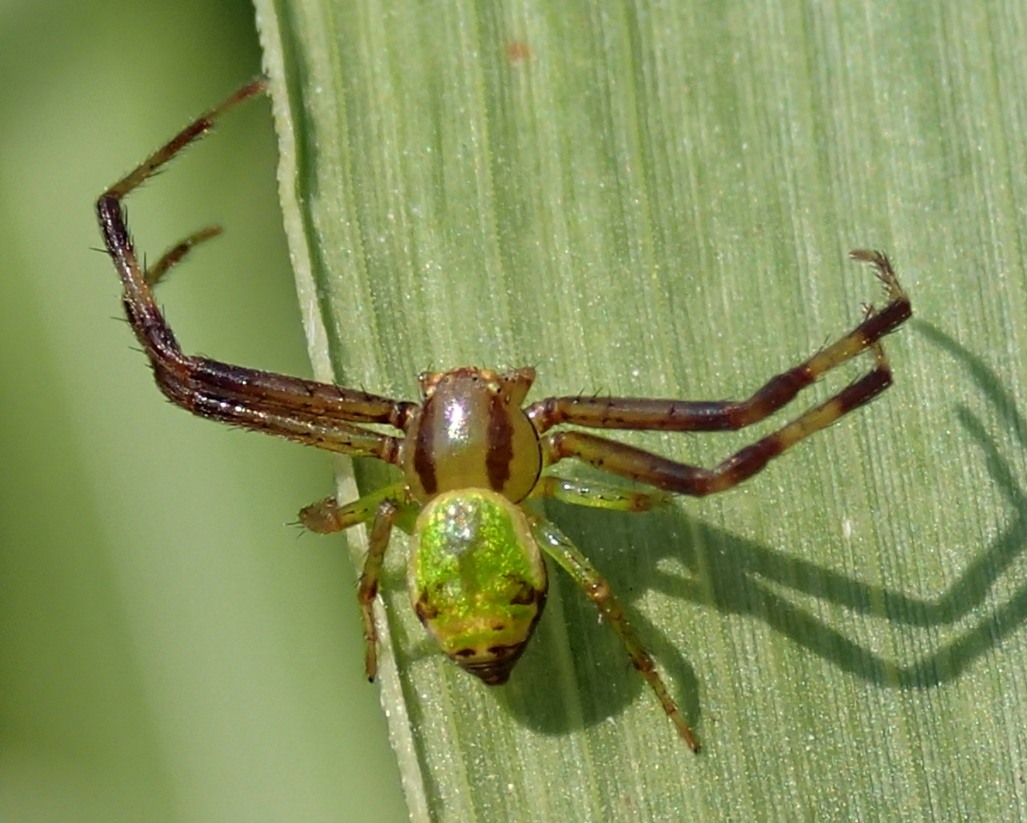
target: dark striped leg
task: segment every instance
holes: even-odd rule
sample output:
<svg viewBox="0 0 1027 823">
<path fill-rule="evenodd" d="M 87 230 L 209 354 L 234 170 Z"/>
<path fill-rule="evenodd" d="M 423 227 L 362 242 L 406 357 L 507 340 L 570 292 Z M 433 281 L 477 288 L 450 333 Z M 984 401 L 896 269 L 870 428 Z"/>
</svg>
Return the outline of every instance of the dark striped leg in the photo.
<svg viewBox="0 0 1027 823">
<path fill-rule="evenodd" d="M 870 314 L 848 334 L 799 365 L 774 377 L 747 399 L 739 401 L 693 401 L 639 398 L 613 398 L 572 396 L 547 398 L 528 407 L 527 412 L 538 430 L 544 432 L 556 425 L 566 423 L 593 428 L 675 431 L 708 431 L 740 429 L 766 418 L 794 399 L 798 393 L 830 370 L 863 352 L 907 320 L 912 315 L 908 297 L 900 285 L 888 258 L 880 251 L 855 250 L 850 255 L 852 259 L 872 265 L 878 278 L 885 287 L 889 300 L 880 312 Z"/>
<path fill-rule="evenodd" d="M 621 639 L 634 667 L 641 673 L 686 744 L 695 752 L 699 752 L 699 742 L 656 668 L 654 660 L 628 622 L 623 609 L 615 597 L 609 585 L 583 554 L 552 524 L 540 518 L 532 518 L 533 529 L 543 551 L 547 554 L 570 575 L 593 602 Z"/>
<path fill-rule="evenodd" d="M 218 117 L 238 103 L 264 92 L 267 81 L 258 78 L 189 125 L 99 198 L 96 209 L 107 250 L 123 283 L 123 301 L 128 319 L 153 366 L 157 383 L 168 398 L 195 414 L 251 429 L 262 431 L 331 451 L 371 456 L 396 464 L 398 457 L 398 439 L 351 424 L 360 423 L 385 423 L 403 429 L 417 405 L 334 386 L 231 365 L 183 353 L 155 301 L 151 288 L 196 245 L 220 232 L 215 226 L 194 233 L 166 252 L 148 274 L 142 270 L 127 227 L 122 200 L 189 144 L 209 131 Z"/>
<path fill-rule="evenodd" d="M 870 346 L 876 362 L 875 368 L 865 376 L 850 384 L 836 395 L 755 443 L 742 449 L 712 469 L 675 462 L 643 450 L 593 435 L 577 431 L 549 433 L 542 438 L 545 459 L 549 464 L 570 457 L 582 460 L 596 467 L 633 480 L 685 495 L 702 496 L 726 490 L 759 472 L 771 460 L 801 440 L 833 423 L 846 414 L 869 402 L 891 384 L 891 373 L 881 346 L 875 343 Z"/>
</svg>

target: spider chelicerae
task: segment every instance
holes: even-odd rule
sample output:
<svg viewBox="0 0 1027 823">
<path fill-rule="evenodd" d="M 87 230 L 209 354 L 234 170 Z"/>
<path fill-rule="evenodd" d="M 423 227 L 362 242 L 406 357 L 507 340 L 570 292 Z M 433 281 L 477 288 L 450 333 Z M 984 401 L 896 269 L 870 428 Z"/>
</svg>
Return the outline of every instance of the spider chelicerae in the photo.
<svg viewBox="0 0 1027 823">
<path fill-rule="evenodd" d="M 366 644 L 365 669 L 370 680 L 376 675 L 378 630 L 372 608 L 391 531 L 396 526 L 416 536 L 409 564 L 410 597 L 420 620 L 450 658 L 488 684 L 505 683 L 542 613 L 548 585 L 543 553 L 570 574 L 619 635 L 630 658 L 689 747 L 698 752 L 699 742 L 605 579 L 554 525 L 523 505 L 532 498 L 551 497 L 578 505 L 642 512 L 667 502 L 667 492 L 701 497 L 729 489 L 763 469 L 772 458 L 875 398 L 891 384 L 891 373 L 880 340 L 912 316 L 910 303 L 883 252 L 854 250 L 851 258 L 871 264 L 889 299 L 879 312 L 868 306 L 859 325 L 797 366 L 771 378 L 748 398 L 737 401 L 698 401 L 569 395 L 549 397 L 523 406 L 536 374 L 531 367 L 500 372 L 470 367 L 421 374 L 421 402 L 402 401 L 334 385 L 240 367 L 184 353 L 154 299 L 152 287 L 197 244 L 219 234 L 218 227 L 207 227 L 178 242 L 151 267 L 141 265 L 127 227 L 123 200 L 236 104 L 266 91 L 267 81 L 259 77 L 195 120 L 99 197 L 96 208 L 106 248 L 121 278 L 125 313 L 152 366 L 157 384 L 169 400 L 197 415 L 342 454 L 375 458 L 400 468 L 402 480 L 344 505 L 329 497 L 300 511 L 300 521 L 314 532 L 329 533 L 369 522 L 371 537 L 358 588 Z M 833 396 L 710 469 L 678 462 L 598 435 L 559 426 L 566 424 L 596 430 L 720 431 L 740 429 L 771 416 L 829 370 L 865 352 L 872 358 L 871 370 Z M 546 469 L 571 457 L 616 476 L 656 488 L 649 491 L 559 477 Z M 366 424 L 388 425 L 402 434 L 387 434 Z"/>
</svg>

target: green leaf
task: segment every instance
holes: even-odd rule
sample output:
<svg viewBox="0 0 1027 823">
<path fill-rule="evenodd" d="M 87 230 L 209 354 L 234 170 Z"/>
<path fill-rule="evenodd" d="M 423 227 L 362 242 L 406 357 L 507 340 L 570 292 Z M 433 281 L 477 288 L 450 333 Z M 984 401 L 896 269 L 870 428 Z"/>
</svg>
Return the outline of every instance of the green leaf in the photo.
<svg viewBox="0 0 1027 823">
<path fill-rule="evenodd" d="M 1025 186 L 1023 10 L 991 4 L 700 2 L 640 4 L 257 2 L 282 149 L 281 194 L 316 369 L 321 377 L 410 399 L 425 368 L 534 365 L 540 374 L 533 397 L 577 392 L 703 398 L 743 396 L 859 321 L 862 303 L 882 299 L 870 273 L 845 261 L 850 248 L 879 247 L 891 253 L 920 318 L 886 342 L 898 385 L 878 402 L 800 446 L 738 490 L 643 517 L 551 506 L 548 513 L 611 581 L 705 743 L 701 757 L 691 757 L 587 600 L 559 573 L 537 638 L 506 687 L 489 689 L 458 670 L 430 647 L 405 597 L 403 546 L 390 552 L 382 591 L 389 629 L 382 693 L 414 820 L 763 819 L 1011 819 L 1027 815 L 1022 769 L 1026 592 L 1024 351 L 1027 310 L 1023 252 Z M 685 461 L 709 465 L 773 427 L 753 433 L 624 437 Z M 795 404 L 825 397 L 859 372 L 854 366 Z M 363 491 L 382 481 L 383 472 L 359 466 Z"/>
</svg>

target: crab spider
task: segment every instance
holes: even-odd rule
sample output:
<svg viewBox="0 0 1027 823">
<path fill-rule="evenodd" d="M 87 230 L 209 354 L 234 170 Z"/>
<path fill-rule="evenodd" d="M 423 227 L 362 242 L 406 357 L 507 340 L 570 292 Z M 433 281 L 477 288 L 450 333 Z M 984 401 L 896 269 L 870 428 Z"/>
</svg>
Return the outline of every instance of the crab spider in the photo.
<svg viewBox="0 0 1027 823">
<path fill-rule="evenodd" d="M 698 752 L 699 742 L 605 579 L 556 527 L 523 505 L 533 497 L 548 496 L 579 504 L 636 512 L 664 503 L 668 493 L 699 496 L 725 491 L 755 474 L 787 449 L 875 398 L 892 383 L 881 340 L 911 317 L 911 305 L 884 253 L 857 249 L 850 257 L 871 265 L 889 297 L 881 311 L 869 309 L 856 327 L 803 362 L 771 378 L 746 399 L 726 402 L 557 395 L 524 405 L 536 374 L 530 367 L 501 372 L 471 366 L 420 375 L 421 402 L 399 400 L 329 384 L 240 367 L 183 353 L 153 296 L 153 286 L 197 244 L 220 233 L 209 227 L 184 238 L 148 269 L 141 265 L 126 224 L 123 200 L 235 105 L 266 90 L 266 79 L 252 81 L 185 128 L 99 197 L 96 208 L 105 245 L 122 282 L 125 313 L 152 366 L 156 382 L 169 400 L 195 414 L 338 453 L 381 460 L 401 469 L 403 480 L 342 506 L 331 497 L 301 510 L 300 519 L 310 530 L 327 533 L 370 522 L 370 540 L 358 590 L 366 643 L 365 673 L 375 677 L 377 628 L 372 608 L 391 531 L 396 525 L 416 535 L 409 566 L 410 594 L 418 617 L 450 658 L 488 684 L 505 683 L 542 613 L 548 585 L 544 554 L 571 575 L 621 638 L 633 665 L 640 671 L 688 747 Z M 566 425 L 595 430 L 714 431 L 741 429 L 771 416 L 829 370 L 865 352 L 872 356 L 872 368 L 838 393 L 711 468 L 693 466 Z M 577 459 L 621 478 L 654 487 L 652 492 L 572 482 L 545 471 L 564 459 Z M 398 433 L 384 433 L 366 424 L 386 424 Z"/>
</svg>

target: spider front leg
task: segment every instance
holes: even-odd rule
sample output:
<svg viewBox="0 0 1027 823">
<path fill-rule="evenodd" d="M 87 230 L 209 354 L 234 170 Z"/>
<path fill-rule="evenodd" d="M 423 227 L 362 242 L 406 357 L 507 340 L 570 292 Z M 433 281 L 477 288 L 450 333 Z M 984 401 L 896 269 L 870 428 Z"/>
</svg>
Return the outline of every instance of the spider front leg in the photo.
<svg viewBox="0 0 1027 823">
<path fill-rule="evenodd" d="M 153 366 L 156 382 L 169 400 L 197 415 L 286 438 L 338 453 L 376 457 L 387 462 L 398 463 L 398 438 L 361 428 L 360 423 L 383 423 L 402 429 L 407 425 L 416 405 L 330 385 L 230 365 L 206 358 L 185 355 L 155 301 L 151 288 L 197 244 L 220 233 L 218 228 L 207 228 L 194 233 L 170 249 L 148 273 L 143 270 L 127 227 L 122 201 L 192 142 L 206 134 L 226 111 L 267 89 L 263 77 L 247 85 L 190 124 L 99 197 L 96 209 L 106 248 L 122 280 L 124 311 Z"/>
<path fill-rule="evenodd" d="M 200 243 L 220 235 L 223 230 L 218 226 L 209 226 L 195 232 L 185 238 L 166 251 L 154 266 L 148 266 L 144 273 L 145 282 L 152 288 L 165 276 L 170 268 L 182 260 L 194 247 Z"/>
<path fill-rule="evenodd" d="M 607 582 L 573 543 L 552 524 L 540 518 L 532 517 L 531 522 L 537 540 L 543 551 L 568 573 L 593 602 L 621 639 L 633 665 L 643 676 L 687 745 L 697 754 L 700 747 L 699 741 L 656 668 L 654 660 L 628 622 L 624 611 Z"/>
</svg>

